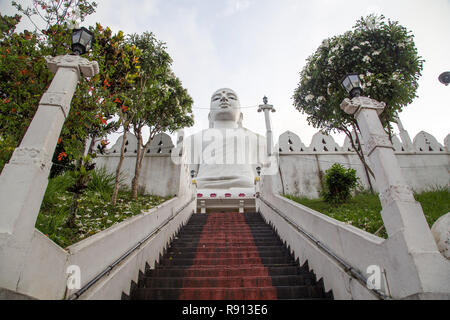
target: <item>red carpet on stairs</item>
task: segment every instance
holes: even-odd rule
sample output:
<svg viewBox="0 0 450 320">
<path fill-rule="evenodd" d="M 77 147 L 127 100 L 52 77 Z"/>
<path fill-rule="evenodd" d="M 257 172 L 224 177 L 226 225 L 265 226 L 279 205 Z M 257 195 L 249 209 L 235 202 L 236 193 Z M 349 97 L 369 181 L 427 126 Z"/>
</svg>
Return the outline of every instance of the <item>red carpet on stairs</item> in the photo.
<svg viewBox="0 0 450 320">
<path fill-rule="evenodd" d="M 307 266 L 300 267 L 293 258 L 271 227 L 265 223 L 259 213 L 242 213 L 230 212 L 226 213 L 194 214 L 189 221 L 181 230 L 164 256 L 153 270 L 147 270 L 145 275 L 141 276 L 137 288 L 131 290 L 130 299 L 185 300 L 264 300 L 287 299 L 331 299 L 333 294 L 324 292 L 322 283 L 317 283 L 313 273 L 308 270 Z"/>
<path fill-rule="evenodd" d="M 277 299 L 277 291 L 272 285 L 271 278 L 267 269 L 262 263 L 250 229 L 243 215 L 239 213 L 212 213 L 208 215 L 197 245 L 197 251 L 191 267 L 189 268 L 188 273 L 192 270 L 201 274 L 197 281 L 187 277 L 183 282 L 179 299 L 184 300 L 240 300 L 249 299 L 253 300 L 264 299 Z M 232 277 L 233 273 L 238 275 Z"/>
</svg>

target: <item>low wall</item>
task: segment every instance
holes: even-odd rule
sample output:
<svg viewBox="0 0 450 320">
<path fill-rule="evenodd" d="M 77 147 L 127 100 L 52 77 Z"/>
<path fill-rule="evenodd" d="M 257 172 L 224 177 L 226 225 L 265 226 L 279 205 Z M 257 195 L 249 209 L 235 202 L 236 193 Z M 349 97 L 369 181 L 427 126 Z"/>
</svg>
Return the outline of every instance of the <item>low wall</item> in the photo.
<svg viewBox="0 0 450 320">
<path fill-rule="evenodd" d="M 150 234 L 155 233 L 137 249 L 82 295 L 79 299 L 120 299 L 123 292 L 128 295 L 132 280 L 137 281 L 139 271 L 143 271 L 146 263 L 153 266 L 181 226 L 185 224 L 195 209 L 195 200 L 190 194 L 183 197 L 176 197 L 144 213 L 129 219 L 97 234 L 81 241 L 65 249 L 61 248 L 37 230 L 35 232 L 27 264 L 17 288 L 17 292 L 39 299 L 65 299 L 78 290 L 67 291 L 66 287 L 68 276 L 66 272 L 68 266 L 73 265 L 79 266 L 81 273 L 81 287 L 85 285 L 140 241 Z M 173 217 L 173 219 L 161 228 L 162 223 Z"/>
<path fill-rule="evenodd" d="M 180 165 L 178 165 L 173 162 L 170 154 L 149 154 L 144 156 L 141 171 L 139 185 L 145 188 L 146 193 L 163 197 L 177 194 L 180 180 Z M 125 154 L 121 170 L 121 178 L 123 179 L 123 183 L 131 187 L 131 182 L 134 176 L 136 158 L 135 154 Z M 115 173 L 120 158 L 120 154 L 110 154 L 108 155 L 99 155 L 94 160 L 98 169 L 104 167 L 109 173 Z"/>
<path fill-rule="evenodd" d="M 345 257 L 347 263 L 353 266 L 360 274 L 365 275 L 368 267 L 372 265 L 377 265 L 384 269 L 386 265 L 385 256 L 385 250 L 383 244 L 385 240 L 359 229 L 338 221 L 297 203 L 271 192 L 271 185 L 269 177 L 264 180 L 262 198 L 257 199 L 257 204 L 264 219 L 275 228 L 283 241 L 289 246 L 295 257 L 302 264 L 306 262 L 316 275 L 318 280 L 323 278 L 326 291 L 333 290 L 334 299 L 377 299 L 377 295 L 368 290 L 364 284 L 355 280 L 342 265 L 314 244 L 308 237 L 301 233 L 291 224 L 284 219 L 274 209 L 280 210 L 290 220 L 307 231 L 339 257 Z M 381 291 L 387 293 L 386 280 L 383 278 Z"/>
<path fill-rule="evenodd" d="M 330 167 L 335 163 L 339 163 L 348 168 L 355 169 L 360 182 L 364 189 L 369 189 L 368 179 L 363 166 L 357 155 L 353 152 L 292 152 L 290 153 L 280 153 L 279 161 L 281 186 L 279 192 L 289 194 L 311 198 L 317 198 L 322 188 L 321 182 L 321 178 Z M 396 156 L 407 183 L 412 187 L 415 192 L 420 192 L 432 189 L 436 187 L 444 187 L 449 185 L 450 181 L 450 152 L 430 153 L 415 153 L 398 152 Z M 374 190 L 378 191 L 373 177 L 370 177 Z M 370 167 L 370 162 L 367 158 L 367 161 Z"/>
<path fill-rule="evenodd" d="M 257 206 L 265 220 L 275 228 L 282 239 L 302 264 L 308 261 L 308 265 L 314 272 L 319 280 L 323 278 L 325 290 L 333 290 L 334 299 L 383 299 L 387 298 L 418 299 L 450 299 L 448 284 L 450 277 L 450 264 L 442 255 L 429 252 L 420 255 L 421 262 L 426 261 L 429 266 L 428 270 L 420 270 L 411 265 L 409 260 L 410 252 L 401 252 L 398 245 L 401 241 L 399 233 L 388 239 L 383 239 L 352 226 L 329 217 L 277 194 L 274 190 L 277 180 L 276 176 L 267 176 L 262 179 L 261 195 L 257 200 Z M 380 288 L 376 293 L 367 287 L 367 281 L 374 273 L 370 267 L 375 265 L 380 271 Z M 416 293 L 418 277 L 422 277 L 429 287 L 423 289 L 422 293 Z M 438 264 L 439 268 L 433 269 Z"/>
</svg>

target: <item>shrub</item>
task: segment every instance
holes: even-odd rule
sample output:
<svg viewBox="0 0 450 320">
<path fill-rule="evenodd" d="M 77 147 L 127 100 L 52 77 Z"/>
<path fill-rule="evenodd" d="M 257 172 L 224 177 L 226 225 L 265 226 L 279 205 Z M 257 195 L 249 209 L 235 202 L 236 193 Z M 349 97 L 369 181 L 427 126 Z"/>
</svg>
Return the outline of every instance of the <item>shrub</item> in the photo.
<svg viewBox="0 0 450 320">
<path fill-rule="evenodd" d="M 359 178 L 356 175 L 356 170 L 352 169 L 347 169 L 341 165 L 336 162 L 331 168 L 325 171 L 324 179 L 324 187 L 321 194 L 326 202 L 333 203 L 342 203 L 348 200 L 351 196 L 351 192 L 357 187 Z"/>
<path fill-rule="evenodd" d="M 106 169 L 103 167 L 100 169 L 95 170 L 92 174 L 92 178 L 88 184 L 87 189 L 94 192 L 98 192 L 105 201 L 111 198 L 112 193 L 114 188 L 115 177 L 115 173 L 108 173 Z M 118 181 L 123 182 L 123 178 Z"/>
</svg>

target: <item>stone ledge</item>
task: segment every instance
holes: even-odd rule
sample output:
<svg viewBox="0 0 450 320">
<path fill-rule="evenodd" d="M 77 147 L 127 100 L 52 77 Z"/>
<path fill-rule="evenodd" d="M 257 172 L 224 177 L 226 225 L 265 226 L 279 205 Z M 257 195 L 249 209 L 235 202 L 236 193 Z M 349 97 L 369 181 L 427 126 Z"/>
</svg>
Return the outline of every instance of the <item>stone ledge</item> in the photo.
<svg viewBox="0 0 450 320">
<path fill-rule="evenodd" d="M 0 288 L 0 300 L 37 300 L 37 299 L 27 295 L 4 288 Z"/>
</svg>

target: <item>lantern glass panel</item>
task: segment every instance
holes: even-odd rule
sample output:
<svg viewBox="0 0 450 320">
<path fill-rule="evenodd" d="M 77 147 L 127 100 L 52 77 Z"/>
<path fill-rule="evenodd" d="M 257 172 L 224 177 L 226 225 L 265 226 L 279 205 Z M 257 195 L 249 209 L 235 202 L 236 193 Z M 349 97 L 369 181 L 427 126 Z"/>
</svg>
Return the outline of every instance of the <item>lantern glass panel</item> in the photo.
<svg viewBox="0 0 450 320">
<path fill-rule="evenodd" d="M 81 36 L 82 30 L 78 29 L 76 30 L 74 30 L 72 36 L 72 42 L 73 44 L 78 43 L 80 42 L 80 38 Z"/>
<path fill-rule="evenodd" d="M 87 50 L 89 49 L 91 45 L 92 35 L 87 32 L 84 29 L 81 35 L 80 41 L 80 45 L 81 44 L 86 47 L 86 51 Z"/>
<path fill-rule="evenodd" d="M 350 77 L 345 77 L 343 81 L 342 80 L 342 84 L 345 90 L 346 90 L 349 94 L 352 89 L 352 84 L 349 78 Z"/>
<path fill-rule="evenodd" d="M 359 76 L 355 74 L 351 75 L 349 75 L 349 78 L 352 84 L 352 89 L 355 88 L 360 88 L 361 86 L 361 84 Z"/>
</svg>

